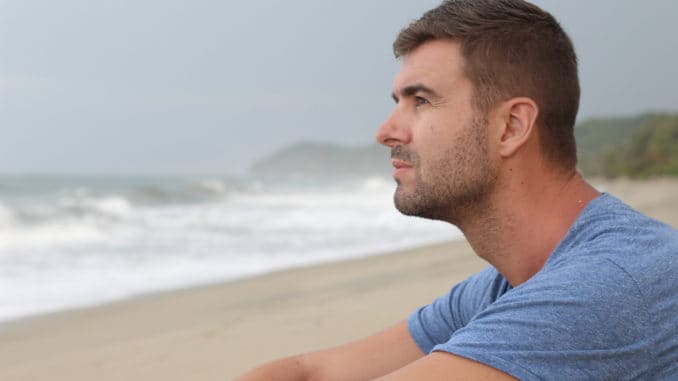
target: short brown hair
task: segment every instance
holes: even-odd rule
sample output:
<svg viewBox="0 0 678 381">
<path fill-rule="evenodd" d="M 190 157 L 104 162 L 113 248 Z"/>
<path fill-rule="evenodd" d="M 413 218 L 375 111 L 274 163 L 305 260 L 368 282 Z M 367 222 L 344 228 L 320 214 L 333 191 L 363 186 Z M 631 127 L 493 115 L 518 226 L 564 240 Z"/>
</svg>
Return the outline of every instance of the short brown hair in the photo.
<svg viewBox="0 0 678 381">
<path fill-rule="evenodd" d="M 574 168 L 577 163 L 574 127 L 579 104 L 580 91 L 577 69 L 577 58 L 571 41 L 554 17 L 536 6 L 521 0 L 447 0 L 412 23 L 400 32 L 393 46 L 396 57 L 406 55 L 425 42 L 436 39 L 451 39 L 459 42 L 465 63 L 465 72 L 474 86 L 474 105 L 479 112 L 488 112 L 497 102 L 519 96 L 529 97 L 538 104 L 540 112 L 537 120 L 541 146 L 547 159 L 561 167 L 569 169 Z"/>
</svg>

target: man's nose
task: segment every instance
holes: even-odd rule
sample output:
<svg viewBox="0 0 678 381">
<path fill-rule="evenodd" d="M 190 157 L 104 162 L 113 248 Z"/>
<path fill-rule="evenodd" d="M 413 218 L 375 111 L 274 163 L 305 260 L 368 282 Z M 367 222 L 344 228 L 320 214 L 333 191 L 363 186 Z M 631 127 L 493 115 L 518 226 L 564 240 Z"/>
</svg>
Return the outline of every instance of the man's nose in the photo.
<svg viewBox="0 0 678 381">
<path fill-rule="evenodd" d="M 387 118 L 379 127 L 376 132 L 376 139 L 378 143 L 392 148 L 398 145 L 407 144 L 411 139 L 410 129 L 406 127 L 402 117 L 399 113 L 397 107 L 396 107 Z"/>
</svg>

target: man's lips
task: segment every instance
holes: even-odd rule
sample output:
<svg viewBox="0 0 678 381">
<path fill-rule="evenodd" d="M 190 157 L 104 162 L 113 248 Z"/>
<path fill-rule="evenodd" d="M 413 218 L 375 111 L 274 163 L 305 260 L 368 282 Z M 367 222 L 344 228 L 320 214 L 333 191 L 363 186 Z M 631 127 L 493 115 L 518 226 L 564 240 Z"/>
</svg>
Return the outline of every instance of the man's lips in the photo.
<svg viewBox="0 0 678 381">
<path fill-rule="evenodd" d="M 391 161 L 393 168 L 394 166 L 394 171 L 393 176 L 395 177 L 403 173 L 412 168 L 412 166 L 408 163 L 404 161 L 397 159 L 392 159 Z"/>
<path fill-rule="evenodd" d="M 406 168 L 410 168 L 413 167 L 409 164 L 401 160 L 397 159 L 392 159 L 391 162 L 392 162 L 392 166 L 396 169 Z"/>
</svg>

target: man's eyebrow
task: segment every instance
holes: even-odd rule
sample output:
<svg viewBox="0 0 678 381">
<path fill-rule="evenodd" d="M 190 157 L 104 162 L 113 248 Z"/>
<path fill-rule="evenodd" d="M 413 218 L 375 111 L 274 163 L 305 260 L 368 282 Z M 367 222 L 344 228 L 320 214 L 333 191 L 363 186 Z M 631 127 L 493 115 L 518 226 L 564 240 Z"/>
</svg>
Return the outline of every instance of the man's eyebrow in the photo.
<svg viewBox="0 0 678 381">
<path fill-rule="evenodd" d="M 411 85 L 405 87 L 400 90 L 400 96 L 405 97 L 413 96 L 418 93 L 423 93 L 433 98 L 442 98 L 439 94 L 432 89 L 420 83 L 415 84 Z M 391 94 L 394 101 L 398 102 L 399 98 L 395 92 Z"/>
</svg>

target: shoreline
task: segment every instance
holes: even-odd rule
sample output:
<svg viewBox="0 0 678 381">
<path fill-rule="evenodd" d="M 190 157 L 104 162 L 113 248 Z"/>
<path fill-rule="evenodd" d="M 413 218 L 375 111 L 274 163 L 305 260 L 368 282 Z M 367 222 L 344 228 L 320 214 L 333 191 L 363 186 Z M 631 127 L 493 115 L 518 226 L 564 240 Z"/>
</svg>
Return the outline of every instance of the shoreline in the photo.
<svg viewBox="0 0 678 381">
<path fill-rule="evenodd" d="M 367 252 L 346 257 L 300 263 L 279 268 L 275 268 L 219 280 L 207 280 L 201 283 L 156 290 L 151 290 L 115 299 L 92 303 L 71 306 L 56 310 L 51 310 L 4 319 L 0 319 L 0 331 L 12 325 L 37 320 L 46 320 L 64 315 L 102 308 L 110 306 L 123 305 L 131 302 L 136 303 L 146 300 L 179 293 L 199 291 L 216 287 L 220 287 L 247 281 L 255 281 L 260 278 L 271 276 L 278 274 L 300 270 L 314 269 L 319 267 L 332 266 L 342 263 L 362 260 L 377 257 L 397 255 L 408 252 L 466 241 L 461 237 L 452 239 L 412 245 L 407 245 L 401 248 L 389 249 L 373 252 Z"/>
<path fill-rule="evenodd" d="M 408 244 L 398 248 L 383 249 L 375 251 L 367 251 L 343 257 L 334 257 L 267 269 L 259 272 L 249 273 L 223 279 L 207 280 L 201 282 L 162 289 L 151 290 L 113 299 L 108 299 L 96 302 L 73 305 L 58 309 L 39 312 L 7 318 L 0 318 L 0 333 L 5 327 L 16 323 L 21 324 L 25 321 L 49 319 L 54 316 L 126 303 L 175 293 L 186 292 L 251 280 L 279 273 L 323 266 L 328 266 L 344 262 L 397 254 L 403 252 L 463 241 L 465 240 L 463 236 L 457 237 L 453 236 L 449 239 L 416 244 Z"/>
<path fill-rule="evenodd" d="M 487 265 L 475 257 L 465 241 L 453 241 L 385 254 L 280 271 L 241 280 L 143 296 L 97 307 L 59 312 L 0 325 L 0 380 L 107 379 L 228 379 L 263 361 L 299 351 L 338 344 L 370 333 L 406 317 L 414 308 L 431 301 L 454 283 Z"/>
<path fill-rule="evenodd" d="M 474 255 L 466 241 L 454 241 L 387 253 L 278 271 L 253 277 L 179 290 L 149 293 L 126 300 L 94 307 L 59 312 L 0 323 L 0 380 L 112 380 L 124 379 L 143 380 L 228 379 L 266 360 L 338 344 L 369 334 L 407 317 L 416 307 L 430 302 L 458 282 L 488 265 Z M 591 182 L 596 186 L 645 213 L 678 228 L 678 179 L 657 179 L 641 182 L 624 180 Z"/>
</svg>

